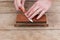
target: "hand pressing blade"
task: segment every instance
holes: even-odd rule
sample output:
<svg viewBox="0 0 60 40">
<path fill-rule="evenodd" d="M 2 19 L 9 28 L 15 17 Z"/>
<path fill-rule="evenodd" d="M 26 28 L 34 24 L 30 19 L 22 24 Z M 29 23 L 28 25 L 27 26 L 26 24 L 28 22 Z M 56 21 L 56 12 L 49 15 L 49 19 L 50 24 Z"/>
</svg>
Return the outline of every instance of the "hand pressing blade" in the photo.
<svg viewBox="0 0 60 40">
<path fill-rule="evenodd" d="M 30 19 L 31 19 L 37 15 L 38 14 L 39 14 L 36 19 L 38 19 L 42 17 L 45 13 L 45 12 L 49 11 L 48 10 L 51 6 L 51 0 L 39 0 L 33 4 L 33 6 L 24 14 Z"/>
<path fill-rule="evenodd" d="M 33 23 L 33 20 L 27 17 L 28 16 L 24 14 L 25 15 L 31 23 L 32 21 Z M 27 11 L 23 11 L 22 8 L 18 8 L 21 9 L 22 12 L 25 13 Z"/>
<path fill-rule="evenodd" d="M 25 0 L 14 0 L 14 4 L 17 11 L 21 11 L 20 10 L 24 13 L 26 12 L 24 6 Z M 29 21 L 34 22 L 32 20 L 28 18 Z M 27 17 L 26 14 L 25 16 Z"/>
</svg>

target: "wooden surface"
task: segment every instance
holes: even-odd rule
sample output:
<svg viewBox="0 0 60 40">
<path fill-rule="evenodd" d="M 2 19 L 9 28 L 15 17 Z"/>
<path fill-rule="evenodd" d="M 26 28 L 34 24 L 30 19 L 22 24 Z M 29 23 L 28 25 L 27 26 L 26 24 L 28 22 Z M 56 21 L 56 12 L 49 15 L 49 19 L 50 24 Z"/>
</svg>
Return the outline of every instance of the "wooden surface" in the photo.
<svg viewBox="0 0 60 40">
<path fill-rule="evenodd" d="M 16 20 L 15 20 L 15 18 L 17 14 L 13 3 L 13 0 L 0 0 L 0 20 L 1 22 L 0 22 L 0 28 L 5 29 L 8 28 L 9 30 L 10 28 L 15 29 L 16 28 L 11 26 L 13 24 L 15 23 Z M 46 12 L 46 15 L 47 15 L 47 23 L 49 24 L 49 27 L 45 28 L 43 27 L 43 28 L 36 28 L 36 29 L 60 29 L 59 25 L 60 26 L 60 0 L 53 0 L 52 7 L 50 8 L 51 9 Z M 10 25 L 10 27 L 6 27 L 6 26 L 4 26 L 5 24 L 9 24 Z M 29 4 L 30 5 L 31 2 L 26 2 L 26 4 Z M 31 7 L 29 6 L 29 7 Z M 32 3 L 33 4 L 33 3 Z M 3 24 L 4 24 L 4 25 Z M 58 27 L 57 27 L 58 26 Z"/>
<path fill-rule="evenodd" d="M 60 40 L 60 0 L 52 0 L 53 1 L 52 7 L 50 9 L 48 12 L 46 12 L 46 15 L 47 15 L 47 20 L 49 21 L 47 22 L 49 24 L 49 27 L 14 27 L 15 26 L 9 25 L 9 26 L 3 26 L 4 24 L 7 24 L 7 23 L 15 23 L 12 21 L 12 19 L 15 19 L 15 16 L 16 16 L 16 11 L 13 4 L 13 0 L 0 0 L 0 40 Z M 2 25 L 1 25 L 2 22 Z M 8 22 L 7 21 L 8 21 Z M 6 22 L 7 22 L 7 23 Z"/>
<path fill-rule="evenodd" d="M 9 28 L 14 29 L 16 28 L 14 27 L 10 26 L 8 27 L 2 25 L 4 24 L 11 24 L 12 22 L 12 25 L 15 21 L 11 20 L 14 19 L 15 20 L 16 15 L 17 15 L 13 2 L 13 0 L 0 0 L 0 22 L 1 20 L 0 25 L 0 30 L 1 28 L 4 29 L 11 29 Z M 43 28 L 45 27 L 41 28 L 34 28 L 37 29 L 60 29 L 59 25 L 60 27 L 60 0 L 53 0 L 53 2 L 51 8 L 46 12 L 47 18 L 47 22 L 49 25 L 49 27 Z M 31 2 L 25 2 L 30 5 Z M 19 29 L 18 27 L 17 29 Z M 33 4 L 33 3 L 32 2 L 32 4 Z M 30 7 L 30 6 L 29 5 L 29 7 Z M 8 22 L 7 23 L 7 21 L 8 21 Z M 2 23 L 2 24 L 1 25 L 1 23 Z M 58 26 L 58 27 L 57 28 L 57 26 Z M 23 29 L 23 28 L 22 27 L 22 29 Z"/>
</svg>

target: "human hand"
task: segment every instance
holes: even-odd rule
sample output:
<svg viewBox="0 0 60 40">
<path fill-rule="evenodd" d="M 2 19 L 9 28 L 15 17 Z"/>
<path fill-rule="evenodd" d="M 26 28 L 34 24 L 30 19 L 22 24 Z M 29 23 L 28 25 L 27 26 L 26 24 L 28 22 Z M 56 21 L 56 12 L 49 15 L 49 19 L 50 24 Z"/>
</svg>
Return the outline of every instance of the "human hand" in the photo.
<svg viewBox="0 0 60 40">
<path fill-rule="evenodd" d="M 22 10 L 24 13 L 25 11 L 24 5 L 25 1 L 25 0 L 14 0 L 14 4 L 17 11 Z"/>
<path fill-rule="evenodd" d="M 25 15 L 26 15 L 28 19 L 32 20 L 33 16 L 34 18 L 37 14 L 38 15 L 36 19 L 37 19 L 41 18 L 50 7 L 51 5 L 51 0 L 39 0 L 26 12 Z M 34 21 L 30 21 L 32 22 Z"/>
</svg>

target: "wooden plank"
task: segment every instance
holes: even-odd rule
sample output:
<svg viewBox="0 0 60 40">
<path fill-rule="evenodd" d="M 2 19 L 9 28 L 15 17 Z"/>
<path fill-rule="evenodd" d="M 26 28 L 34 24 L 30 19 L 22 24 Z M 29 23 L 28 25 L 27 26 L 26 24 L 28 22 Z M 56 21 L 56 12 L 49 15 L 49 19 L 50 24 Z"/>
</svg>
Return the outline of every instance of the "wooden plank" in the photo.
<svg viewBox="0 0 60 40">
<path fill-rule="evenodd" d="M 0 0 L 1 1 L 14 1 L 12 0 Z M 25 0 L 28 1 L 37 1 L 35 0 Z"/>
<path fill-rule="evenodd" d="M 10 1 L 15 1 L 13 0 L 0 0 L 0 2 L 7 1 L 12 2 Z M 51 0 L 54 2 L 60 2 L 60 0 Z M 36 0 L 25 0 L 28 1 L 38 1 Z"/>
<path fill-rule="evenodd" d="M 16 23 L 15 27 L 47 27 L 48 25 L 49 24 L 43 23 Z"/>
<path fill-rule="evenodd" d="M 12 1 L 9 1 L 7 2 L 7 1 L 3 2 L 0 1 L 0 13 L 6 13 L 9 12 L 12 13 L 12 12 L 15 12 L 16 13 L 15 7 L 14 6 L 13 2 Z M 60 12 L 59 10 L 60 10 L 60 1 L 57 1 L 57 2 L 55 1 L 53 3 L 52 7 L 50 8 L 50 10 L 49 9 L 47 13 L 55 13 L 55 12 L 57 13 Z M 30 8 L 33 5 L 34 2 L 26 2 L 25 7 L 27 8 L 28 11 L 28 8 Z M 27 5 L 29 6 L 27 7 Z M 57 12 L 56 11 L 57 11 Z"/>
</svg>

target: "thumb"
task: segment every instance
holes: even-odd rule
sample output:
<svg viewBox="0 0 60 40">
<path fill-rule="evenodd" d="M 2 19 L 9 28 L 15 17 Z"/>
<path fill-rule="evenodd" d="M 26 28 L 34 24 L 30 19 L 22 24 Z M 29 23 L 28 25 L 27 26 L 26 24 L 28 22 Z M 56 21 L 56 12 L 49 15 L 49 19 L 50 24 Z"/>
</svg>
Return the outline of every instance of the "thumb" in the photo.
<svg viewBox="0 0 60 40">
<path fill-rule="evenodd" d="M 18 8 L 25 13 L 25 9 L 23 5 L 22 5 Z"/>
<path fill-rule="evenodd" d="M 25 1 L 25 0 L 22 0 L 22 4 L 24 7 Z"/>
</svg>

